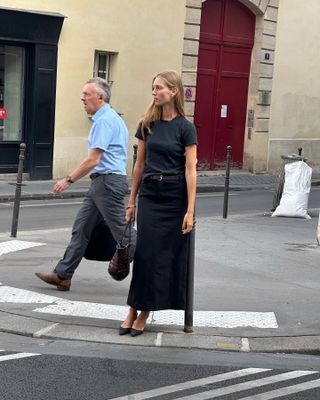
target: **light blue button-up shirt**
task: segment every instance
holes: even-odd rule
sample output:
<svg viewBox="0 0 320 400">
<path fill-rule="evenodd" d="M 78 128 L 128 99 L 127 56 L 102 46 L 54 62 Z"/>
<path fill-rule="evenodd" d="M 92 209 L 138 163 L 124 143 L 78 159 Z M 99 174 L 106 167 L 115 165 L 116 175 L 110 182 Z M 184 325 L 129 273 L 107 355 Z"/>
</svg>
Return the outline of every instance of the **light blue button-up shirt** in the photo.
<svg viewBox="0 0 320 400">
<path fill-rule="evenodd" d="M 107 103 L 97 111 L 92 117 L 93 124 L 90 131 L 88 139 L 89 151 L 92 149 L 99 149 L 103 151 L 100 162 L 91 172 L 106 174 L 112 173 L 117 174 L 126 175 L 127 152 L 128 144 L 128 130 L 122 119 Z"/>
</svg>

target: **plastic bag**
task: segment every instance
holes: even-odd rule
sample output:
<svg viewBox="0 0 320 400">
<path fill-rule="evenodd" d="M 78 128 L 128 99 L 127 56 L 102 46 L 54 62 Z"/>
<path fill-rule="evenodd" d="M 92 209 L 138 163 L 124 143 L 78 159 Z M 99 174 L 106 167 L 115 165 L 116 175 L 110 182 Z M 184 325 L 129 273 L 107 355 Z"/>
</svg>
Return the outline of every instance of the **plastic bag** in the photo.
<svg viewBox="0 0 320 400">
<path fill-rule="evenodd" d="M 274 217 L 279 216 L 288 217 L 294 217 L 310 219 L 311 217 L 307 214 L 309 196 L 311 185 L 312 168 L 307 165 L 304 161 L 298 161 L 285 165 L 285 179 L 283 193 L 279 205 L 271 216 Z"/>
<path fill-rule="evenodd" d="M 320 210 L 319 212 L 319 216 L 317 228 L 317 233 L 316 237 L 318 245 L 320 246 Z"/>
</svg>

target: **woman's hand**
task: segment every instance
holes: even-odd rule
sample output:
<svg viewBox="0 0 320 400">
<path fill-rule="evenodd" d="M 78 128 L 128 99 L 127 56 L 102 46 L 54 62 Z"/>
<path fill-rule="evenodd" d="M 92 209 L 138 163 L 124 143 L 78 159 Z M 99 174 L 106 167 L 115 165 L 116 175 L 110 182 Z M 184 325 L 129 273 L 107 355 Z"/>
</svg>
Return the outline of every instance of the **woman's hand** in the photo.
<svg viewBox="0 0 320 400">
<path fill-rule="evenodd" d="M 135 220 L 135 205 L 128 205 L 128 207 L 126 209 L 126 217 L 125 217 L 127 222 L 134 222 Z"/>
<path fill-rule="evenodd" d="M 192 230 L 194 222 L 194 213 L 192 212 L 187 212 L 184 217 L 184 218 L 182 226 L 182 233 L 185 234 L 189 233 Z"/>
</svg>

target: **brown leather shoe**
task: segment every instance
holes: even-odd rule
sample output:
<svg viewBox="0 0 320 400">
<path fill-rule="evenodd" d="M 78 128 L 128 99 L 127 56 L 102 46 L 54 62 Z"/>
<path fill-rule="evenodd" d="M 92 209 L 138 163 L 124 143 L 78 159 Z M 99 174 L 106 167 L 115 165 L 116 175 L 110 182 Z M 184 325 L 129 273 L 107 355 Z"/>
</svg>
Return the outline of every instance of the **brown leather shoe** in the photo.
<svg viewBox="0 0 320 400">
<path fill-rule="evenodd" d="M 58 273 L 52 273 L 48 274 L 40 272 L 36 272 L 35 275 L 40 279 L 46 283 L 56 286 L 58 290 L 63 291 L 69 291 L 70 289 L 71 283 L 71 279 L 60 279 L 57 274 Z"/>
</svg>

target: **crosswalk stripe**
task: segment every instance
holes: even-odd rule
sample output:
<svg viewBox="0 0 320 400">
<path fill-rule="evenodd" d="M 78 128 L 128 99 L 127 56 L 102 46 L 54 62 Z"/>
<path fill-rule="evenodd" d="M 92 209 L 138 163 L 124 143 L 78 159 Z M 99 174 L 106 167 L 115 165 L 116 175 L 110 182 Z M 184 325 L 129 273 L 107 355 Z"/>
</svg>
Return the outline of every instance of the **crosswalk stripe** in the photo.
<svg viewBox="0 0 320 400">
<path fill-rule="evenodd" d="M 242 398 L 240 399 L 243 400 L 267 400 L 277 398 L 281 396 L 289 395 L 292 394 L 308 390 L 316 388 L 320 386 L 320 379 L 316 379 L 311 381 L 302 383 L 295 385 L 282 388 L 256 395 L 252 395 L 248 397 Z"/>
<path fill-rule="evenodd" d="M 12 354 L 8 355 L 0 356 L 0 362 L 4 361 L 17 359 L 31 357 L 35 356 L 39 356 L 41 354 L 29 353 L 20 353 L 16 354 Z"/>
<path fill-rule="evenodd" d="M 127 396 L 123 396 L 111 399 L 109 400 L 128 400 L 131 396 L 136 400 L 150 399 L 150 398 L 189 389 L 228 380 L 246 376 L 263 372 L 270 371 L 270 369 L 252 368 L 248 368 L 246 369 L 238 370 L 230 372 L 190 381 L 164 387 L 134 394 Z"/>
<path fill-rule="evenodd" d="M 292 371 L 286 373 L 275 375 L 268 377 L 256 380 L 254 380 L 237 384 L 222 388 L 207 391 L 188 396 L 183 397 L 179 397 L 179 400 L 203 400 L 212 399 L 221 396 L 245 390 L 254 389 L 258 387 L 281 382 L 292 379 L 300 377 L 315 374 L 319 371 Z"/>
</svg>

